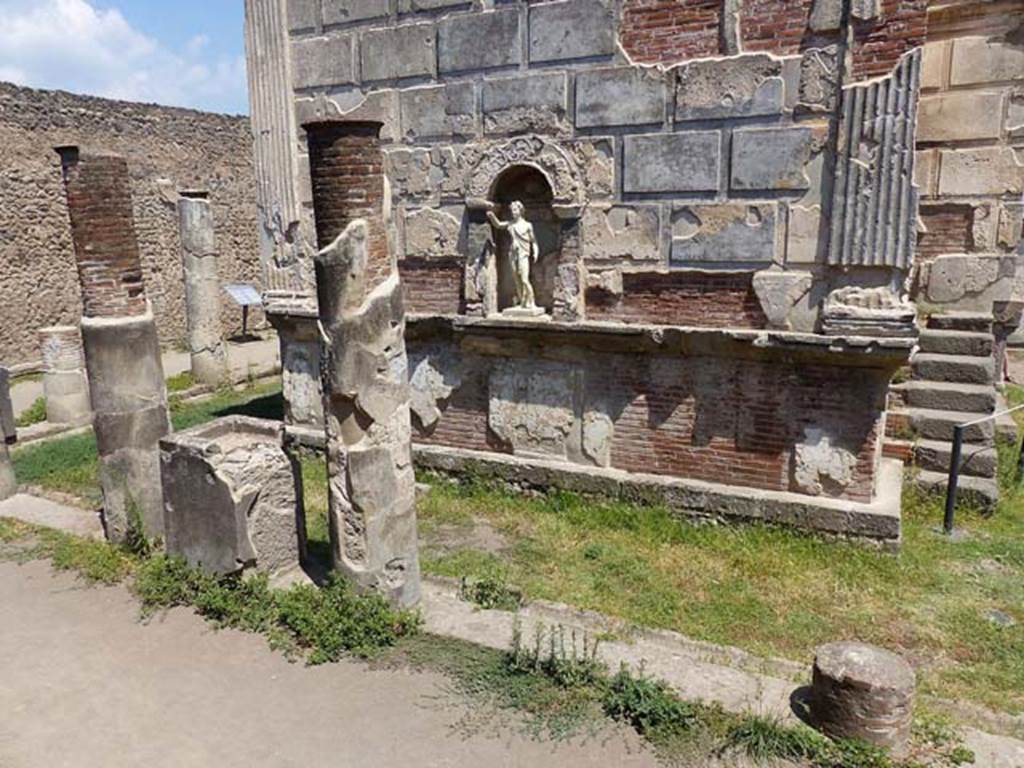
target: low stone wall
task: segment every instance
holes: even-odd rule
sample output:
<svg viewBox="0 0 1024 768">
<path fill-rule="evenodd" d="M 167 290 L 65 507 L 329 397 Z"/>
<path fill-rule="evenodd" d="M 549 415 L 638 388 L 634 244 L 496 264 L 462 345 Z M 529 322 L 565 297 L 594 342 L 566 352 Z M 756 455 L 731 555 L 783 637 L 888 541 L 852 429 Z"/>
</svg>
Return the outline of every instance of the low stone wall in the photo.
<svg viewBox="0 0 1024 768">
<path fill-rule="evenodd" d="M 48 326 L 78 323 L 82 308 L 72 249 L 68 212 L 61 186 L 60 162 L 52 147 L 75 144 L 119 153 L 128 160 L 135 227 L 138 234 L 144 278 L 163 344 L 177 344 L 185 339 L 184 285 L 176 204 L 181 189 L 208 188 L 216 220 L 222 282 L 260 283 L 252 145 L 248 119 L 31 89 L 0 83 L 0 238 L 0 359 L 9 365 L 41 360 L 37 330 Z M 240 312 L 229 298 L 221 296 L 225 329 L 231 331 L 241 327 Z"/>
</svg>

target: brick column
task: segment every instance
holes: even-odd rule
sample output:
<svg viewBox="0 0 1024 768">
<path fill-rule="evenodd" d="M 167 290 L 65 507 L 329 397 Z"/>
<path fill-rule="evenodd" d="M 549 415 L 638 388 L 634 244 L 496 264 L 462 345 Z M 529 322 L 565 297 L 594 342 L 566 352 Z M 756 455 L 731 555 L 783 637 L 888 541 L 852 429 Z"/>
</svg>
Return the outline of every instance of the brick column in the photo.
<svg viewBox="0 0 1024 768">
<path fill-rule="evenodd" d="M 9 384 L 10 378 L 8 369 L 0 366 L 0 501 L 7 499 L 17 492 L 17 484 L 8 446 L 16 441 L 16 432 L 14 414 L 10 396 Z"/>
<path fill-rule="evenodd" d="M 75 254 L 82 291 L 84 312 L 81 327 L 100 462 L 100 477 L 104 500 L 104 526 L 109 539 L 122 542 L 132 526 L 138 526 L 149 537 L 163 536 L 163 508 L 158 440 L 170 431 L 164 377 L 155 323 L 147 301 L 133 219 L 127 162 L 117 155 L 89 152 L 72 146 L 56 148 L 61 158 Z"/>
<path fill-rule="evenodd" d="M 385 226 L 384 183 L 379 135 L 381 123 L 330 121 L 307 125 L 314 207 L 320 251 L 316 263 L 320 323 L 325 333 L 323 375 L 329 481 L 330 528 L 333 565 L 362 589 L 380 591 L 397 605 L 415 605 L 420 597 L 407 361 L 404 338 L 405 320 L 397 264 L 389 249 Z"/>
<path fill-rule="evenodd" d="M 47 419 L 51 423 L 78 426 L 91 423 L 92 415 L 80 331 L 77 326 L 56 326 L 40 329 L 39 333 L 41 353 L 44 371 L 43 380 Z"/>
<path fill-rule="evenodd" d="M 219 255 L 216 245 L 213 215 L 207 193 L 202 191 L 182 192 L 178 202 L 189 348 L 193 378 L 200 383 L 218 385 L 229 381 L 228 355 L 224 341 L 220 313 L 221 303 L 218 270 Z"/>
</svg>

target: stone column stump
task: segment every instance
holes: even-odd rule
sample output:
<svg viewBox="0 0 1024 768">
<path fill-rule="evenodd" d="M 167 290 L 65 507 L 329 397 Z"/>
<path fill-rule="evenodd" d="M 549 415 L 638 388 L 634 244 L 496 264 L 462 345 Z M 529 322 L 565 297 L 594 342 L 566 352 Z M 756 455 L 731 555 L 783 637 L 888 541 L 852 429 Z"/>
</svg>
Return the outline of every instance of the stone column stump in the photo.
<svg viewBox="0 0 1024 768">
<path fill-rule="evenodd" d="M 17 484 L 8 445 L 16 442 L 16 429 L 14 412 L 10 396 L 10 378 L 8 369 L 0 366 L 0 501 L 7 499 L 17 492 Z"/>
<path fill-rule="evenodd" d="M 856 738 L 890 750 L 898 756 L 906 753 L 909 744 L 916 679 L 915 673 L 905 659 L 881 648 L 856 642 L 839 642 L 818 647 L 814 664 L 810 708 L 811 717 L 816 726 L 832 739 Z"/>
<path fill-rule="evenodd" d="M 185 291 L 186 316 L 192 376 L 198 383 L 219 385 L 229 381 L 229 367 L 221 320 L 220 282 L 218 275 L 219 254 L 216 245 L 213 214 L 206 191 L 183 191 L 178 203 Z"/>
<path fill-rule="evenodd" d="M 103 522 L 107 537 L 116 542 L 124 541 L 133 528 L 149 538 L 163 537 L 163 504 L 158 441 L 171 430 L 163 368 L 155 321 L 147 299 L 134 221 L 127 162 L 118 155 L 59 146 L 76 262 L 83 301 L 82 336 L 100 465 L 100 478 L 103 494 Z"/>
<path fill-rule="evenodd" d="M 80 329 L 75 326 L 54 326 L 39 330 L 41 352 L 44 370 L 43 385 L 46 402 L 47 421 L 51 423 L 81 426 L 92 422 L 92 413 Z"/>
<path fill-rule="evenodd" d="M 329 521 L 333 565 L 360 589 L 380 591 L 395 605 L 410 606 L 419 602 L 420 584 L 415 505 L 415 484 L 411 451 L 410 395 L 404 334 L 405 316 L 397 263 L 387 238 L 383 160 L 379 138 L 380 122 L 328 121 L 306 125 L 319 252 L 315 263 L 324 354 L 323 377 L 329 483 Z"/>
<path fill-rule="evenodd" d="M 184 558 L 189 564 L 220 576 L 252 569 L 278 574 L 297 568 L 305 555 L 306 547 L 301 475 L 298 463 L 283 450 L 283 426 L 277 422 L 232 415 L 164 438 L 161 442 L 161 469 L 164 488 L 166 547 L 169 554 Z"/>
</svg>

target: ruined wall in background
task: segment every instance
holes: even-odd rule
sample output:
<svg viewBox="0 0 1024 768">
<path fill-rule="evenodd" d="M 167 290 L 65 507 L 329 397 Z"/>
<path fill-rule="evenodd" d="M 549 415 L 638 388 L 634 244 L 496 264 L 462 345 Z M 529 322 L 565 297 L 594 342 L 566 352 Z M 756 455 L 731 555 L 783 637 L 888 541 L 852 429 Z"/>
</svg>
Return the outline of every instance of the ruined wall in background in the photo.
<svg viewBox="0 0 1024 768">
<path fill-rule="evenodd" d="M 125 156 L 129 165 L 135 219 L 146 285 L 163 345 L 177 344 L 185 338 L 184 292 L 177 211 L 177 192 L 182 189 L 208 189 L 215 215 L 222 281 L 260 284 L 252 145 L 247 119 L 22 88 L 0 82 L 0 360 L 9 365 L 40 360 L 38 328 L 79 322 L 81 303 L 72 249 L 68 212 L 61 185 L 60 161 L 53 146 L 74 144 L 111 150 Z M 240 314 L 231 300 L 223 296 L 224 328 L 230 332 L 241 327 Z"/>
<path fill-rule="evenodd" d="M 928 9 L 928 41 L 924 49 L 918 134 L 917 177 L 921 193 L 920 228 L 917 253 L 919 301 L 936 307 L 990 312 L 994 302 L 1008 301 L 1014 294 L 1018 268 L 1024 193 L 1024 9 L 1018 1 L 953 0 Z"/>
</svg>

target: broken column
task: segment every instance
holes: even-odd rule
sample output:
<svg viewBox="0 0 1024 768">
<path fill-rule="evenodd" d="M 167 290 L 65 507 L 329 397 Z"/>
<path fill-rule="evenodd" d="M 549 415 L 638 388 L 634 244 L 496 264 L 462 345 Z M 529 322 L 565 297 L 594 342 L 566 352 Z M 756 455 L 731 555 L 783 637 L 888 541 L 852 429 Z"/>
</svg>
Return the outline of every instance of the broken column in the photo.
<svg viewBox="0 0 1024 768">
<path fill-rule="evenodd" d="M 897 755 L 904 754 L 909 745 L 916 678 L 913 670 L 905 659 L 881 648 L 856 642 L 838 642 L 825 645 L 817 649 L 814 665 L 810 705 L 810 713 L 814 724 L 828 736 L 835 739 L 857 739 L 892 750 Z"/>
<path fill-rule="evenodd" d="M 178 204 L 185 288 L 186 315 L 192 376 L 199 383 L 217 385 L 225 383 L 229 377 L 228 362 L 220 315 L 220 284 L 218 276 L 219 255 L 216 246 L 213 215 L 207 192 L 202 191 L 183 191 L 179 199 Z"/>
<path fill-rule="evenodd" d="M 165 383 L 155 321 L 147 300 L 134 225 L 127 162 L 119 156 L 83 150 L 73 146 L 56 148 L 61 157 L 76 262 L 82 291 L 83 309 L 81 328 L 100 463 L 100 478 L 104 501 L 103 520 L 108 539 L 123 542 L 131 528 L 139 528 L 147 537 L 163 536 L 163 504 L 158 441 L 170 431 Z"/>
<path fill-rule="evenodd" d="M 329 522 L 333 564 L 361 589 L 380 591 L 396 605 L 409 606 L 418 603 L 420 586 L 415 507 L 415 483 L 412 463 L 408 371 L 404 338 L 405 320 L 397 264 L 389 246 L 386 229 L 385 184 L 379 135 L 382 125 L 376 122 L 326 121 L 306 125 L 318 243 L 321 250 L 316 260 L 320 323 L 324 334 L 324 395 L 329 481 Z"/>
<path fill-rule="evenodd" d="M 305 525 L 303 516 L 301 474 L 298 462 L 283 451 L 283 425 L 278 422 L 232 415 L 164 438 L 161 442 L 167 552 L 209 572 L 220 575 L 231 574 L 252 568 L 277 575 L 297 568 L 305 552 Z"/>
<path fill-rule="evenodd" d="M 46 403 L 47 421 L 53 424 L 80 426 L 91 422 L 92 418 L 87 379 L 82 349 L 81 334 L 77 326 L 55 326 L 41 329 L 39 333 L 43 368 L 43 386 Z"/>
<path fill-rule="evenodd" d="M 9 372 L 5 367 L 0 367 L 0 501 L 7 499 L 16 493 L 17 485 L 12 462 L 8 446 L 16 441 L 16 428 L 12 402 L 10 396 L 10 379 Z"/>
</svg>

